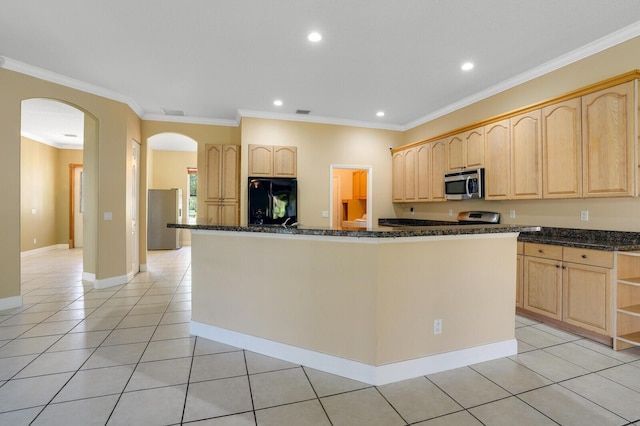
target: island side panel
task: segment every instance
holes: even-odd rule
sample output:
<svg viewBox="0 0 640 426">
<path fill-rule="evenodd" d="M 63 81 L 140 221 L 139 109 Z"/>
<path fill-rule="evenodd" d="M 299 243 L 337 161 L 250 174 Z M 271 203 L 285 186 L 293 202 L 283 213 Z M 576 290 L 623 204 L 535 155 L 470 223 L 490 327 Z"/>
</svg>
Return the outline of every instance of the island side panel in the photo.
<svg viewBox="0 0 640 426">
<path fill-rule="evenodd" d="M 515 292 L 517 233 L 504 234 L 487 234 L 430 241 L 406 241 L 395 244 L 385 244 L 380 246 L 377 331 L 377 365 L 384 364 L 514 339 L 515 317 Z M 442 334 L 434 335 L 434 319 L 442 319 Z"/>
<path fill-rule="evenodd" d="M 365 239 L 351 238 L 338 239 L 323 237 L 281 236 L 274 234 L 197 231 L 192 234 L 192 319 L 198 322 L 319 352 L 330 354 L 375 366 L 376 336 L 376 322 L 377 244 L 358 242 Z"/>
</svg>

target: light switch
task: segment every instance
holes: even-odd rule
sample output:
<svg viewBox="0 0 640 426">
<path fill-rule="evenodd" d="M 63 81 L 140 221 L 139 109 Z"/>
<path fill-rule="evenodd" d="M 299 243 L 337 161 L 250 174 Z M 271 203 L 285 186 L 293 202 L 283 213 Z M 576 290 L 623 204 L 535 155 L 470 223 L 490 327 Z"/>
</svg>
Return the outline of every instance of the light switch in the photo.
<svg viewBox="0 0 640 426">
<path fill-rule="evenodd" d="M 34 208 L 32 208 L 31 213 L 33 215 L 37 214 L 36 213 L 36 209 Z"/>
<path fill-rule="evenodd" d="M 104 212 L 104 220 L 107 221 L 111 221 L 112 219 L 112 212 Z"/>
</svg>

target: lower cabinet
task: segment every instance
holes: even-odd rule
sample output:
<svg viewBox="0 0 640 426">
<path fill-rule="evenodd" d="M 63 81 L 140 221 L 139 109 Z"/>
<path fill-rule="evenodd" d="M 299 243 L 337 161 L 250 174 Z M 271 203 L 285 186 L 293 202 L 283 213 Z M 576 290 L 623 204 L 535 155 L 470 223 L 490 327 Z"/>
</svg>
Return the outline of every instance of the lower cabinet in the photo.
<svg viewBox="0 0 640 426">
<path fill-rule="evenodd" d="M 517 259 L 516 282 L 516 307 L 523 308 L 523 270 L 524 258 L 523 254 L 524 248 L 524 243 L 519 241 L 517 244 Z"/>
<path fill-rule="evenodd" d="M 207 224 L 211 225 L 228 226 L 234 226 L 239 224 L 239 220 L 238 203 L 206 203 L 207 220 Z"/>
<path fill-rule="evenodd" d="M 613 252 L 530 243 L 525 243 L 524 251 L 523 298 L 523 309 L 567 324 L 585 330 L 609 337 L 613 335 L 612 294 Z"/>
</svg>

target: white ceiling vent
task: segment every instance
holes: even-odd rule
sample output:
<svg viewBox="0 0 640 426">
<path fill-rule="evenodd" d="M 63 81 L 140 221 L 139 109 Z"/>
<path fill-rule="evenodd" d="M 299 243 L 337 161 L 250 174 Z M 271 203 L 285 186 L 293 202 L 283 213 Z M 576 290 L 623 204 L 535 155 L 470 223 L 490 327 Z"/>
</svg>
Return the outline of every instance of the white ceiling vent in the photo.
<svg viewBox="0 0 640 426">
<path fill-rule="evenodd" d="M 308 115 L 310 112 L 310 110 L 308 110 L 298 109 L 297 111 L 296 109 L 296 114 Z"/>
<path fill-rule="evenodd" d="M 185 112 L 181 110 L 176 109 L 162 108 L 164 115 L 169 116 L 185 116 Z"/>
</svg>

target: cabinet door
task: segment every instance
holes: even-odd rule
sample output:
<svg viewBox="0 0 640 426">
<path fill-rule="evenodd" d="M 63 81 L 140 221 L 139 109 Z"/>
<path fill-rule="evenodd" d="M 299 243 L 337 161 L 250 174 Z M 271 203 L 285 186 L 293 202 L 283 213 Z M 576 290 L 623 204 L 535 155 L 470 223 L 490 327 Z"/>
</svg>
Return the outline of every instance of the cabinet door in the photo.
<svg viewBox="0 0 640 426">
<path fill-rule="evenodd" d="M 482 127 L 466 132 L 464 135 L 464 139 L 466 147 L 465 152 L 466 150 L 465 162 L 466 168 L 479 168 L 484 166 L 485 140 L 484 128 Z"/>
<path fill-rule="evenodd" d="M 438 140 L 440 141 L 433 142 L 431 148 L 431 178 L 432 184 L 431 189 L 433 201 L 446 201 L 444 191 L 444 176 L 447 170 L 448 165 L 447 156 L 447 149 L 446 140 Z"/>
<path fill-rule="evenodd" d="M 234 226 L 239 224 L 239 211 L 237 203 L 225 203 L 220 205 L 219 210 L 219 225 L 230 226 Z"/>
<path fill-rule="evenodd" d="M 552 259 L 525 256 L 524 261 L 524 287 L 523 308 L 555 319 L 561 320 L 562 316 L 562 276 L 561 261 Z"/>
<path fill-rule="evenodd" d="M 563 265 L 563 321 L 576 326 L 610 336 L 612 335 L 611 301 L 611 285 L 612 270 L 607 268 L 577 264 L 566 262 Z"/>
<path fill-rule="evenodd" d="M 465 160 L 466 154 L 463 136 L 463 134 L 455 135 L 448 139 L 447 143 L 448 159 L 448 171 L 455 171 L 460 170 L 465 168 L 466 164 Z"/>
<path fill-rule="evenodd" d="M 537 199 L 542 198 L 542 155 L 541 132 L 541 111 L 537 110 L 510 118 L 511 135 L 511 150 L 512 158 L 511 185 L 512 199 Z"/>
<path fill-rule="evenodd" d="M 546 107 L 542 109 L 542 127 L 543 135 L 542 139 L 543 153 L 543 198 L 577 198 L 582 196 L 582 169 L 581 100 L 578 98 Z"/>
<path fill-rule="evenodd" d="M 633 81 L 594 93 L 582 97 L 583 169 L 583 189 L 585 197 L 633 196 L 635 191 L 634 178 L 634 147 L 635 143 L 634 126 L 634 110 Z"/>
<path fill-rule="evenodd" d="M 273 146 L 273 177 L 285 177 L 289 178 L 297 176 L 297 147 L 289 146 Z"/>
<path fill-rule="evenodd" d="M 361 199 L 366 199 L 367 197 L 368 178 L 368 174 L 367 170 L 361 170 L 359 174 L 359 185 L 360 189 L 358 198 Z"/>
<path fill-rule="evenodd" d="M 273 177 L 273 146 L 261 145 L 248 145 L 248 177 Z"/>
<path fill-rule="evenodd" d="M 508 199 L 510 195 L 511 169 L 511 147 L 509 127 L 509 119 L 498 122 L 485 126 L 485 199 L 492 200 Z"/>
<path fill-rule="evenodd" d="M 234 145 L 222 145 L 221 173 L 221 193 L 222 199 L 226 202 L 232 202 L 237 203 L 239 200 L 239 163 L 240 165 L 239 147 Z"/>
<path fill-rule="evenodd" d="M 425 144 L 416 147 L 416 192 L 417 200 L 422 201 L 427 201 L 431 199 L 431 144 Z"/>
<path fill-rule="evenodd" d="M 523 270 L 524 256 L 518 253 L 517 258 L 516 284 L 516 297 L 515 306 L 522 308 L 523 306 Z"/>
<path fill-rule="evenodd" d="M 404 168 L 404 157 L 405 151 L 399 151 L 392 154 L 392 201 L 396 202 L 404 200 L 404 179 L 405 175 Z"/>
<path fill-rule="evenodd" d="M 415 200 L 417 195 L 416 192 L 416 151 L 414 147 L 405 151 L 404 156 L 404 200 L 409 201 Z"/>
<path fill-rule="evenodd" d="M 207 144 L 205 147 L 205 167 L 206 189 L 206 201 L 219 201 L 223 198 L 222 189 L 222 184 L 221 167 L 223 155 L 223 145 L 213 145 Z"/>
</svg>

